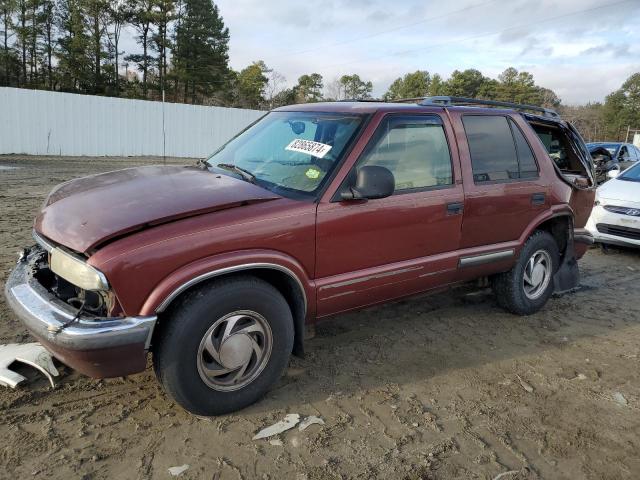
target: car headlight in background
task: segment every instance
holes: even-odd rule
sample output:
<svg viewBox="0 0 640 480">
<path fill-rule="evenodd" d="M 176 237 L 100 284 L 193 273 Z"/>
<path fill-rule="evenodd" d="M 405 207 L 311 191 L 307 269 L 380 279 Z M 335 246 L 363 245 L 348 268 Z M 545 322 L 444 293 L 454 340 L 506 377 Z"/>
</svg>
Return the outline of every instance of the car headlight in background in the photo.
<svg viewBox="0 0 640 480">
<path fill-rule="evenodd" d="M 52 272 L 63 278 L 72 284 L 82 289 L 92 291 L 108 290 L 109 286 L 106 278 L 102 272 L 87 264 L 84 260 L 73 255 L 59 248 L 55 247 L 50 251 L 50 268 Z"/>
</svg>

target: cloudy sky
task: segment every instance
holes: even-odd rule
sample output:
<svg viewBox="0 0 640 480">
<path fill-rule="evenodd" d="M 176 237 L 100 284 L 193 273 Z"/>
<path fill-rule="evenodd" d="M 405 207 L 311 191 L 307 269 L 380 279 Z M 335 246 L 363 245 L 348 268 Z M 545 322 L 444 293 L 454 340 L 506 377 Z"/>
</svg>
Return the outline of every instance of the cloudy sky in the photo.
<svg viewBox="0 0 640 480">
<path fill-rule="evenodd" d="M 553 89 L 565 103 L 572 104 L 603 100 L 606 95 L 619 87 L 630 74 L 640 71 L 640 0 L 450 0 L 324 0 L 320 1 L 286 0 L 217 0 L 218 5 L 231 34 L 230 59 L 232 68 L 240 69 L 256 60 L 264 60 L 268 65 L 284 75 L 291 86 L 301 74 L 316 72 L 322 74 L 326 84 L 344 74 L 356 73 L 374 83 L 374 95 L 381 95 L 395 78 L 408 72 L 423 69 L 446 77 L 455 69 L 475 68 L 494 78 L 509 65 L 533 73 L 538 84 Z"/>
</svg>

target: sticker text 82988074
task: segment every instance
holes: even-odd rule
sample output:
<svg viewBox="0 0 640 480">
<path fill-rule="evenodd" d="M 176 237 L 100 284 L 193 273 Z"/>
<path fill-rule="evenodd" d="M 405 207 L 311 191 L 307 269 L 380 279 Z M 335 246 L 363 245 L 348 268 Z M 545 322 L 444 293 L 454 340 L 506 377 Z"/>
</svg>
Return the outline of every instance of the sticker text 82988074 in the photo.
<svg viewBox="0 0 640 480">
<path fill-rule="evenodd" d="M 332 148 L 332 146 L 318 142 L 312 141 L 311 140 L 295 139 L 289 144 L 285 147 L 285 150 L 292 151 L 309 154 L 318 158 L 323 158 Z"/>
</svg>

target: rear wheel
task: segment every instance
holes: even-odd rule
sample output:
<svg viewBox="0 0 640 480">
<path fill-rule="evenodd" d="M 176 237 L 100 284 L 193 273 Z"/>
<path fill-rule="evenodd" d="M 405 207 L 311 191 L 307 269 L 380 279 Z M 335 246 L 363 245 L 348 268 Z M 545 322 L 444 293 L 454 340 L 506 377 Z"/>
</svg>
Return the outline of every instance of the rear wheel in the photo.
<svg viewBox="0 0 640 480">
<path fill-rule="evenodd" d="M 218 415 L 244 408 L 261 398 L 280 377 L 287 365 L 292 348 L 294 335 L 292 314 L 286 301 L 274 287 L 264 281 L 251 277 L 238 277 L 213 282 L 187 294 L 173 308 L 159 334 L 153 354 L 154 370 L 165 391 L 187 410 L 198 415 Z"/>
<path fill-rule="evenodd" d="M 536 231 L 527 241 L 521 251 L 516 264 L 510 271 L 497 275 L 493 281 L 493 287 L 498 303 L 504 308 L 513 313 L 521 315 L 530 315 L 540 310 L 546 303 L 554 291 L 553 276 L 557 270 L 559 263 L 559 254 L 558 247 L 554 239 L 549 233 L 542 231 Z"/>
</svg>

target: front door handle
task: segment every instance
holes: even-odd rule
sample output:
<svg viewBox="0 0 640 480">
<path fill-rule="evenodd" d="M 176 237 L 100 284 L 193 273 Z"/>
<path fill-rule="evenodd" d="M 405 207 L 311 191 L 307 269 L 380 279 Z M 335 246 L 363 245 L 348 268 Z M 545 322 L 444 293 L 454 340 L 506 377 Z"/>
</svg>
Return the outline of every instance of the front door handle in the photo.
<svg viewBox="0 0 640 480">
<path fill-rule="evenodd" d="M 463 213 L 464 207 L 464 203 L 462 202 L 452 202 L 454 203 L 449 203 L 446 205 L 447 215 L 458 215 Z"/>
<path fill-rule="evenodd" d="M 531 197 L 531 204 L 534 205 L 544 205 L 546 201 L 546 197 L 545 193 L 533 193 Z"/>
</svg>

